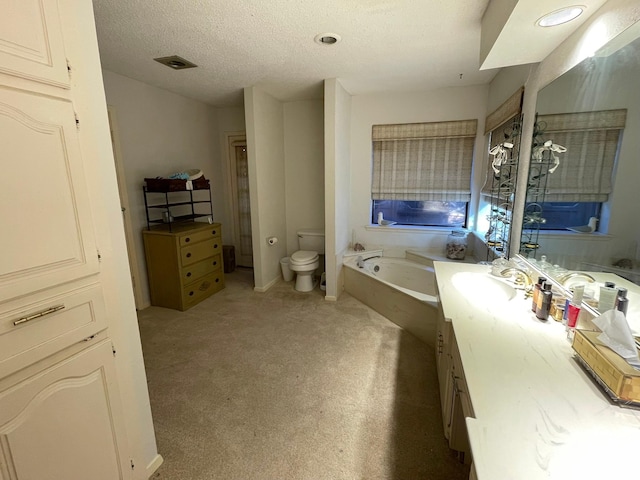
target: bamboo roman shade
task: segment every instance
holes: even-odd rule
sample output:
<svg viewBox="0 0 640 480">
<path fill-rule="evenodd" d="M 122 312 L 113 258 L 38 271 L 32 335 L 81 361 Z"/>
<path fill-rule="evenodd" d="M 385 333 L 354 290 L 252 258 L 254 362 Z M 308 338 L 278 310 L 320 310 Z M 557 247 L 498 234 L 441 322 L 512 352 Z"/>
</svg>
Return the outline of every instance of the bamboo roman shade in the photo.
<svg viewBox="0 0 640 480">
<path fill-rule="evenodd" d="M 485 134 L 495 131 L 498 127 L 502 126 L 521 113 L 524 93 L 524 87 L 521 87 L 502 104 L 485 118 Z"/>
<path fill-rule="evenodd" d="M 391 125 L 374 125 L 372 133 L 373 145 L 373 163 L 372 200 L 440 201 L 469 201 L 471 196 L 471 172 L 475 139 L 477 128 L 477 120 L 473 120 Z"/>
<path fill-rule="evenodd" d="M 627 109 L 614 110 L 561 114 L 539 115 L 537 119 L 542 138 L 546 141 L 550 140 L 567 148 L 565 153 L 560 154 L 560 166 L 547 180 L 545 202 L 605 202 L 612 190 L 612 173 L 621 137 L 626 121 Z M 536 162 L 532 159 L 531 168 L 536 169 Z"/>
</svg>

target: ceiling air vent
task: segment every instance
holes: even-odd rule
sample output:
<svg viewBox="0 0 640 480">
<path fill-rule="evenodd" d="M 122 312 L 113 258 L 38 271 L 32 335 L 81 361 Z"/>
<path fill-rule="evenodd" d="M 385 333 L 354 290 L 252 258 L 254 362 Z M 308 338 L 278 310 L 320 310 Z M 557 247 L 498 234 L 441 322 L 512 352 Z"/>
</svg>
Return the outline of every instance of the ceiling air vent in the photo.
<svg viewBox="0 0 640 480">
<path fill-rule="evenodd" d="M 181 57 L 176 55 L 164 57 L 154 58 L 154 60 L 175 70 L 191 68 L 197 67 L 197 65 Z"/>
</svg>

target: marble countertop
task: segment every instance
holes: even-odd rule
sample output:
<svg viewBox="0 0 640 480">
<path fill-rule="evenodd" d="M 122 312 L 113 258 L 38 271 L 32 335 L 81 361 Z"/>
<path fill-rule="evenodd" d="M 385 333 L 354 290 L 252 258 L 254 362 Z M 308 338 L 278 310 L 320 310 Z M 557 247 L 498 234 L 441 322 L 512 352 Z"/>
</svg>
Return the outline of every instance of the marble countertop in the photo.
<svg viewBox="0 0 640 480">
<path fill-rule="evenodd" d="M 573 358 L 573 351 L 561 324 L 552 320 L 541 322 L 530 310 L 531 300 L 524 299 L 521 291 L 513 300 L 477 305 L 471 295 L 462 295 L 453 285 L 451 279 L 455 273 L 465 271 L 488 273 L 488 266 L 462 264 L 451 262 L 435 262 L 435 269 L 445 317 L 451 320 L 460 352 L 475 417 L 467 419 L 469 436 L 475 467 L 479 480 L 547 479 L 638 478 L 640 467 L 637 458 L 640 447 L 640 411 L 621 408 L 611 402 Z"/>
</svg>

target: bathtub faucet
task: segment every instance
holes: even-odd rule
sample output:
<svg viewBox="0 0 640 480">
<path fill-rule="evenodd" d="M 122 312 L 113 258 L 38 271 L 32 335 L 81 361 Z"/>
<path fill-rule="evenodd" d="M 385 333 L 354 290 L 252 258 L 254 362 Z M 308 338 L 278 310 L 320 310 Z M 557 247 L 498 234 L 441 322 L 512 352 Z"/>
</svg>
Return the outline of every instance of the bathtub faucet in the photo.
<svg viewBox="0 0 640 480">
<path fill-rule="evenodd" d="M 364 268 L 365 264 L 366 261 L 372 259 L 377 258 L 381 258 L 380 254 L 376 256 L 372 256 L 365 259 L 364 260 L 362 256 L 358 256 L 357 259 L 357 266 L 360 268 Z"/>
</svg>

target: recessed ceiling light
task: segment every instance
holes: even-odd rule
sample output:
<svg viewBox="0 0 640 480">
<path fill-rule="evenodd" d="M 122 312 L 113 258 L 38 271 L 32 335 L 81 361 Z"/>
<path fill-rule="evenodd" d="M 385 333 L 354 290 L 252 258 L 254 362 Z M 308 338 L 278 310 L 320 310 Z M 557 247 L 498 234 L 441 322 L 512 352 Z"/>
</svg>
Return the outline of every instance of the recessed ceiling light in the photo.
<svg viewBox="0 0 640 480">
<path fill-rule="evenodd" d="M 173 56 L 154 58 L 154 60 L 175 70 L 191 68 L 197 67 L 197 65 L 181 57 L 175 55 Z"/>
<path fill-rule="evenodd" d="M 538 25 L 542 27 L 550 27 L 560 25 L 566 23 L 575 19 L 582 14 L 586 7 L 581 5 L 574 5 L 557 10 L 547 14 L 540 18 L 536 23 Z"/>
<path fill-rule="evenodd" d="M 341 41 L 341 37 L 337 34 L 333 33 L 322 33 L 324 34 L 319 34 L 314 37 L 314 41 L 319 44 L 324 45 L 332 45 L 337 43 Z"/>
</svg>

